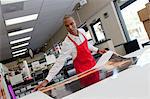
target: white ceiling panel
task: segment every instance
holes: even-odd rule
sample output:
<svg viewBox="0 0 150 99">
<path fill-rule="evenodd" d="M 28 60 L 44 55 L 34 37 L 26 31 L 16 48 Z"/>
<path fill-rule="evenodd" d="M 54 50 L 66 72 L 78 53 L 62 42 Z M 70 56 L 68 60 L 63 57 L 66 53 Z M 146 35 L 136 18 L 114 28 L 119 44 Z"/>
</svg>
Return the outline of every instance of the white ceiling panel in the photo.
<svg viewBox="0 0 150 99">
<path fill-rule="evenodd" d="M 11 13 L 3 14 L 3 16 L 5 19 L 5 20 L 9 19 L 16 18 L 20 17 L 34 14 L 39 13 L 39 9 L 34 9 L 32 10 L 31 10 L 27 11 L 29 10 L 24 10 Z"/>
<path fill-rule="evenodd" d="M 31 47 L 34 49 L 35 49 L 41 46 L 37 45 L 37 43 L 41 44 L 39 43 L 43 44 L 48 41 L 51 36 L 58 30 L 57 28 L 59 28 L 60 28 L 60 27 L 62 24 L 56 21 L 52 23 L 55 23 L 53 24 L 46 25 L 49 23 L 44 24 L 46 23 L 43 23 L 39 24 L 43 26 L 43 28 L 42 29 L 38 29 L 39 26 L 35 27 L 35 32 L 34 30 L 32 34 L 31 45 L 35 45 Z M 39 37 L 41 38 L 36 38 Z M 56 29 L 56 25 L 57 27 Z M 50 30 L 52 31 L 49 31 Z"/>
<path fill-rule="evenodd" d="M 62 6 L 63 5 L 70 6 L 72 3 L 73 2 L 78 0 L 45 0 L 44 2 L 44 6 L 47 6 L 56 5 L 56 7 L 58 7 L 58 8 Z M 59 5 L 60 6 L 58 6 L 58 5 Z"/>
<path fill-rule="evenodd" d="M 31 22 L 27 22 L 15 25 L 8 26 L 7 29 L 8 30 L 18 29 L 19 28 L 24 29 L 32 27 L 34 27 L 36 23 L 36 21 L 29 21 Z"/>
<path fill-rule="evenodd" d="M 11 41 L 22 38 L 27 37 L 32 35 L 32 32 L 31 32 L 29 33 L 28 33 L 16 36 L 10 37 L 9 36 L 9 41 Z"/>
<path fill-rule="evenodd" d="M 28 1 L 26 0 L 1 0 L 1 4 L 3 5 L 10 4 L 14 3 Z"/>
<path fill-rule="evenodd" d="M 24 8 L 22 10 L 14 11 L 8 13 L 4 13 L 3 15 L 5 19 L 7 19 L 19 17 L 26 15 L 34 14 L 35 13 L 39 13 L 42 6 L 43 0 L 29 0 L 25 2 L 24 2 L 22 7 Z M 10 5 L 7 5 L 8 7 L 7 8 L 11 9 L 16 8 Z M 3 5 L 2 8 L 3 10 Z"/>
</svg>

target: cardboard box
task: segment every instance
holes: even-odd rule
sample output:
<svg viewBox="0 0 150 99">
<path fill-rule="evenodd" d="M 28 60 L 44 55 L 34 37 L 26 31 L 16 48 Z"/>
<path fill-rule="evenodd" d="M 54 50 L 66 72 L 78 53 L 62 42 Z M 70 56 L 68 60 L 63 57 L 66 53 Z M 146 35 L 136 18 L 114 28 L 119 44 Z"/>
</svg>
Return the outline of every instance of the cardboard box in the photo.
<svg viewBox="0 0 150 99">
<path fill-rule="evenodd" d="M 142 21 L 143 22 L 149 19 L 148 12 L 146 8 L 143 9 L 139 11 L 138 10 L 138 14 L 141 22 Z"/>
<path fill-rule="evenodd" d="M 150 38 L 150 20 L 145 21 L 143 22 L 144 26 L 149 38 Z"/>
<path fill-rule="evenodd" d="M 150 20 L 150 2 L 146 4 L 146 7 L 139 11 L 138 10 L 138 14 L 140 18 L 140 19 L 142 22 L 148 20 Z"/>
<path fill-rule="evenodd" d="M 146 4 L 147 13 L 149 18 L 150 21 L 150 2 Z"/>
<path fill-rule="evenodd" d="M 145 29 L 150 39 L 150 2 L 148 3 L 147 3 L 145 8 L 139 11 L 138 10 L 138 14 L 141 22 L 142 21 L 143 22 Z"/>
</svg>

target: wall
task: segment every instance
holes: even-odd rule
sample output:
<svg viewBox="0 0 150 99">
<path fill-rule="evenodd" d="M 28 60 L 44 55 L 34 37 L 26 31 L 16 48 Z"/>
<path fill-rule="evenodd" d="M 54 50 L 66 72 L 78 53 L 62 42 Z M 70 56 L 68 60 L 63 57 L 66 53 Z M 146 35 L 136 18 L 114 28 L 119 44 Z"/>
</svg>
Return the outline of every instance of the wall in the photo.
<svg viewBox="0 0 150 99">
<path fill-rule="evenodd" d="M 115 46 L 115 50 L 118 54 L 122 55 L 126 55 L 126 53 L 125 49 L 123 45 L 121 45 L 116 47 Z"/>
<path fill-rule="evenodd" d="M 94 20 L 100 18 L 102 22 L 103 27 L 107 38 L 111 38 L 114 44 L 114 45 L 118 45 L 118 44 L 126 42 L 125 37 L 123 33 L 123 31 L 120 24 L 119 20 L 117 16 L 116 10 L 115 10 L 113 2 L 109 2 L 109 3 L 104 6 L 106 7 L 104 7 L 94 15 L 90 16 L 89 13 L 91 12 L 88 12 L 88 9 L 91 9 L 89 8 L 93 6 L 90 6 L 90 3 L 88 8 L 88 5 L 82 9 L 80 11 L 79 9 L 79 14 L 82 21 L 82 22 L 86 21 L 86 24 L 89 26 L 93 21 Z M 105 19 L 103 15 L 104 13 L 108 13 L 109 17 Z M 89 16 L 89 18 L 86 17 L 86 18 L 83 16 Z M 117 40 L 116 38 L 117 35 Z M 85 12 L 87 13 L 84 13 Z M 90 27 L 89 28 L 90 30 Z"/>
<path fill-rule="evenodd" d="M 100 44 L 94 46 L 100 49 L 104 49 L 107 48 L 112 51 L 115 51 L 115 49 L 113 45 L 112 40 L 109 40 Z"/>
<path fill-rule="evenodd" d="M 113 2 L 109 2 L 112 0 L 88 0 L 88 4 L 84 5 L 79 11 L 77 11 L 79 15 L 81 20 L 80 21 L 79 21 L 78 18 L 78 17 L 76 12 L 73 13 L 73 17 L 74 16 L 76 20 L 78 25 L 80 25 L 85 22 L 89 26 L 93 21 L 94 20 L 100 18 L 102 22 L 103 27 L 107 38 L 111 38 L 113 42 L 114 45 L 118 45 L 118 44 L 126 42 L 126 40 L 118 18 L 117 15 Z M 57 42 L 63 39 L 67 33 L 64 26 L 62 26 L 60 30 L 56 33 L 55 34 L 50 40 L 48 43 L 50 45 L 47 47 L 50 47 Z M 107 12 L 109 16 L 109 17 L 105 19 L 103 15 L 103 14 Z M 88 27 L 90 31 L 92 30 L 90 29 L 92 28 Z M 80 22 L 81 21 L 81 23 L 78 23 Z M 102 4 L 103 2 L 103 6 Z"/>
</svg>

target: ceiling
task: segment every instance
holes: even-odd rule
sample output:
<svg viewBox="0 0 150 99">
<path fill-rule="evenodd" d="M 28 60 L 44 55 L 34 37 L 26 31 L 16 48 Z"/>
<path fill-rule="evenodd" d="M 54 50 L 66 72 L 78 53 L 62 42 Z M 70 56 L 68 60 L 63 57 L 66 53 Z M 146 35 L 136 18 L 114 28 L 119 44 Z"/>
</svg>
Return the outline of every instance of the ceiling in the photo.
<svg viewBox="0 0 150 99">
<path fill-rule="evenodd" d="M 0 5 L 0 61 L 12 58 L 12 53 L 11 46 L 13 46 L 9 44 L 10 41 L 18 39 L 24 37 L 31 36 L 31 40 L 29 40 L 29 43 L 31 43 L 27 46 L 25 46 L 34 50 L 40 47 L 51 38 L 51 37 L 62 25 L 62 20 L 65 14 L 69 14 L 72 13 L 72 10 L 74 6 L 78 1 L 79 0 L 22 0 L 23 2 L 12 3 L 4 5 Z M 8 26 L 6 27 L 4 20 L 5 22 L 5 20 L 33 14 L 35 14 L 38 13 L 38 19 L 33 21 L 26 22 L 19 24 Z M 8 31 L 31 28 L 29 27 L 34 27 L 34 30 L 31 32 L 24 34 L 16 36 L 10 37 L 8 37 Z M 15 1 L 16 0 L 11 0 L 13 1 Z M 9 1 L 11 1 L 10 0 L 6 0 Z"/>
<path fill-rule="evenodd" d="M 62 25 L 63 24 L 62 21 L 65 14 L 70 14 L 74 13 L 72 11 L 74 7 L 80 0 L 16 0 L 19 1 L 23 1 L 21 2 L 10 3 L 8 4 L 2 5 L 2 0 L 1 1 L 0 8 L 0 61 L 1 61 L 12 58 L 13 57 L 12 52 L 16 51 L 11 49 L 11 47 L 15 45 L 11 45 L 9 42 L 13 40 L 17 40 L 17 39 L 30 36 L 31 38 L 32 39 L 28 40 L 29 44 L 28 46 L 25 46 L 25 48 L 30 48 L 33 50 L 35 50 L 41 47 L 51 38 L 53 34 L 57 32 Z M 30 15 L 32 14 L 38 14 L 38 16 L 37 20 L 31 21 L 13 25 L 7 26 L 6 27 L 5 20 Z M 25 29 L 30 28 L 32 27 L 35 29 L 31 32 L 27 33 L 11 37 L 8 36 L 8 32 L 13 31 Z M 105 2 L 109 2 L 106 0 L 101 0 L 103 4 L 100 6 L 104 6 Z M 15 0 L 3 0 L 4 1 L 17 1 Z M 17 50 L 20 49 L 19 47 Z"/>
</svg>

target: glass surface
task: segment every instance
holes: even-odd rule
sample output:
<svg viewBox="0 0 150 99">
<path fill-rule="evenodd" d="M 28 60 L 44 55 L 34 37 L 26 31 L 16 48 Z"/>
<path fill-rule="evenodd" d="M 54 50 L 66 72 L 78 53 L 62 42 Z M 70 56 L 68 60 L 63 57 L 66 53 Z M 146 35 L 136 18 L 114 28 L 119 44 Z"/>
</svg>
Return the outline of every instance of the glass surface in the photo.
<svg viewBox="0 0 150 99">
<path fill-rule="evenodd" d="M 117 77 L 117 75 L 118 73 L 131 67 L 132 67 L 132 64 L 135 64 L 137 60 L 137 58 L 135 57 L 129 58 L 125 58 L 115 53 L 114 52 L 105 64 L 98 67 L 94 69 L 95 68 L 86 71 L 82 73 L 76 75 L 63 80 L 59 82 L 42 89 L 41 91 L 52 97 L 56 99 L 59 99 L 71 94 L 89 86 L 101 81 L 109 77 Z"/>
</svg>

